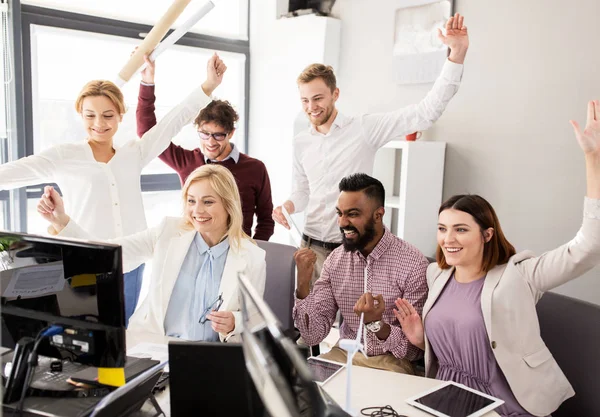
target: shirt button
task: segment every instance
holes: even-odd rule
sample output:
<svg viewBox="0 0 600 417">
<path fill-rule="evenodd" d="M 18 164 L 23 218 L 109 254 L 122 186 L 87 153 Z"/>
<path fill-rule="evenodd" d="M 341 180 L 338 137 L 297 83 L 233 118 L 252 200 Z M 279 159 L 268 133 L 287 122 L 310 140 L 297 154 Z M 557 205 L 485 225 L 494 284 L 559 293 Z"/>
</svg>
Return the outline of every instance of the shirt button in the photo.
<svg viewBox="0 0 600 417">
<path fill-rule="evenodd" d="M 114 205 L 117 206 L 118 206 L 118 203 L 115 202 Z"/>
<path fill-rule="evenodd" d="M 495 341 L 492 341 L 491 345 L 493 350 L 494 349 L 495 349 L 497 345 Z"/>
<path fill-rule="evenodd" d="M 114 182 L 113 184 L 112 182 L 111 186 L 115 186 Z"/>
</svg>

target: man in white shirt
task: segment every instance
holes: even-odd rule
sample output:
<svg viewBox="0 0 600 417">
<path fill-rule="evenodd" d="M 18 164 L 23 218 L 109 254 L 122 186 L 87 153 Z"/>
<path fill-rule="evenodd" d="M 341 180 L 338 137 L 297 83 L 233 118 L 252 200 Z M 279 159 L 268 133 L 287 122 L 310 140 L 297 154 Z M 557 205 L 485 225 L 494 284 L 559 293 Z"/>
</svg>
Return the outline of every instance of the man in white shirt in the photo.
<svg viewBox="0 0 600 417">
<path fill-rule="evenodd" d="M 306 211 L 306 219 L 302 245 L 315 251 L 317 259 L 314 270 L 312 284 L 319 277 L 323 263 L 331 251 L 341 244 L 335 206 L 338 195 L 337 186 L 341 179 L 351 174 L 361 172 L 372 174 L 376 151 L 391 140 L 403 138 L 407 134 L 428 129 L 442 114 L 446 106 L 458 89 L 462 75 L 464 59 L 469 45 L 467 29 L 463 24 L 463 17 L 457 14 L 449 19 L 446 25 L 446 36 L 440 30 L 438 37 L 450 50 L 449 57 L 432 89 L 420 103 L 387 113 L 347 116 L 339 113 L 335 106 L 339 93 L 332 67 L 313 63 L 301 73 L 297 80 L 303 108 L 311 123 L 311 127 L 294 138 L 293 149 L 293 181 L 292 192 L 287 201 L 273 210 L 273 220 L 290 229 L 282 212 L 282 205 L 290 213 Z"/>
</svg>

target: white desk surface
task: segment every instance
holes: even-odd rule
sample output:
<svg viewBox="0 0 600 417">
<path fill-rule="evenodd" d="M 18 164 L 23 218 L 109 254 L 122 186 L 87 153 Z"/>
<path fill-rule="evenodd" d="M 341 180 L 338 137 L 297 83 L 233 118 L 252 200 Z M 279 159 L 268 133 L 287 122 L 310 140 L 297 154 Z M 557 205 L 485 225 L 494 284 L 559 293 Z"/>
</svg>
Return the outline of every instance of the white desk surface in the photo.
<svg viewBox="0 0 600 417">
<path fill-rule="evenodd" d="M 431 417 L 431 415 L 407 404 L 405 399 L 432 388 L 441 383 L 437 380 L 356 366 L 353 367 L 352 400 L 351 406 L 356 412 L 365 407 L 390 405 L 400 414 L 404 414 L 411 417 Z M 346 388 L 346 370 L 343 370 L 323 386 L 326 392 L 341 406 L 345 406 Z M 139 343 L 145 342 L 156 343 L 168 343 L 169 339 L 176 340 L 164 336 L 144 334 L 138 334 L 127 332 L 127 348 L 129 349 Z M 170 416 L 170 401 L 168 388 L 156 396 L 158 402 L 167 416 Z M 493 411 L 486 414 L 485 417 L 499 417 L 497 413 Z M 143 410 L 150 410 L 149 405 L 145 404 Z"/>
</svg>

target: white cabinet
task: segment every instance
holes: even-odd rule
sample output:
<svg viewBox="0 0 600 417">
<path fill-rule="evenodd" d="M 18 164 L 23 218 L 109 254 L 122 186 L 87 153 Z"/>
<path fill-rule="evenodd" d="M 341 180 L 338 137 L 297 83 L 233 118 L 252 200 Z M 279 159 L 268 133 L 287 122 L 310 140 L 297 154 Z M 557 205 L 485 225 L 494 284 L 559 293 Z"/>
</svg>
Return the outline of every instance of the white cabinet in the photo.
<svg viewBox="0 0 600 417">
<path fill-rule="evenodd" d="M 402 141 L 392 141 L 378 151 L 373 174 L 384 184 L 386 195 L 384 223 L 396 235 L 415 246 L 427 256 L 434 256 L 436 245 L 436 240 L 438 209 L 442 201 L 444 166 L 446 143 L 440 142 L 416 141 L 412 142 Z"/>
</svg>

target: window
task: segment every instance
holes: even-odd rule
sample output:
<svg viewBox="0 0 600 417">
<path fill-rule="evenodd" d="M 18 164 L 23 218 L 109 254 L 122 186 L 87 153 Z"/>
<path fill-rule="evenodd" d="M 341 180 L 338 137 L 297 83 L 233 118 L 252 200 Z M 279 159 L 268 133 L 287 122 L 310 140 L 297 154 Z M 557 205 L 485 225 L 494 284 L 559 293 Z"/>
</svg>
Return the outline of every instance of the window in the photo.
<svg viewBox="0 0 600 417">
<path fill-rule="evenodd" d="M 22 3 L 32 5 L 57 9 L 77 13 L 149 25 L 154 26 L 173 2 L 161 0 L 105 0 L 101 2 L 90 0 L 23 0 Z M 191 32 L 208 35 L 236 39 L 248 39 L 248 0 L 221 0 L 215 3 L 215 7 L 204 17 L 192 27 Z M 174 24 L 173 28 L 177 28 L 207 1 L 192 1 L 184 10 Z"/>
<path fill-rule="evenodd" d="M 153 24 L 164 12 L 155 13 L 166 3 L 137 0 L 124 1 L 108 0 L 101 5 L 87 0 L 45 1 L 25 1 L 20 10 L 16 7 L 14 20 L 19 20 L 23 45 L 15 40 L 15 63 L 20 62 L 22 56 L 23 66 L 15 69 L 15 82 L 23 85 L 24 98 L 12 98 L 8 107 L 13 106 L 23 125 L 18 144 L 10 154 L 0 136 L 0 162 L 30 155 L 57 144 L 85 139 L 81 121 L 74 108 L 74 101 L 85 83 L 93 79 L 114 79 L 144 35 L 152 27 L 142 23 Z M 213 93 L 216 97 L 230 101 L 240 115 L 234 141 L 241 151 L 245 151 L 247 139 L 247 107 L 249 43 L 247 39 L 247 0 L 227 0 L 221 2 L 191 31 L 159 58 L 156 75 L 156 113 L 158 120 L 205 79 L 206 62 L 215 50 L 226 62 L 228 69 L 224 83 Z M 169 168 L 157 159 L 144 169 L 141 181 L 143 196 L 149 226 L 157 225 L 165 215 L 177 216 L 181 214 L 179 177 Z M 45 183 L 14 193 L 0 192 L 0 227 L 4 227 L 10 219 L 7 207 L 16 208 L 15 218 L 29 233 L 46 233 L 47 224 L 37 213 L 36 207 Z M 137 137 L 135 115 L 140 78 L 138 74 L 122 88 L 128 109 L 114 141 L 117 146 Z M 173 140 L 184 147 L 196 148 L 199 140 L 193 126 L 188 126 Z M 194 8 L 185 11 L 177 22 L 185 21 Z M 17 145 L 16 139 L 10 138 L 10 144 Z M 68 13 L 65 9 L 84 14 Z M 50 9 L 45 7 L 56 7 L 63 10 Z M 104 17 L 129 20 L 111 20 Z M 3 125 L 0 120 L 0 134 Z M 191 6 L 201 3 L 194 1 Z"/>
<path fill-rule="evenodd" d="M 33 132 L 34 154 L 61 143 L 83 140 L 85 136 L 80 119 L 74 108 L 75 99 L 83 86 L 92 79 L 114 79 L 139 41 L 134 39 L 38 25 L 31 25 Z M 156 114 L 158 120 L 188 95 L 190 91 L 200 85 L 206 76 L 206 63 L 212 54 L 212 50 L 177 45 L 164 52 L 157 61 L 156 78 Z M 241 116 L 238 125 L 245 126 L 244 111 L 245 55 L 239 53 L 219 52 L 228 67 L 223 84 L 214 92 L 214 96 L 229 100 Z M 135 112 L 139 88 L 140 76 L 136 74 L 122 89 L 128 110 L 115 137 L 115 144 L 119 146 L 132 139 L 137 138 Z M 173 142 L 192 149 L 198 146 L 198 137 L 193 126 L 187 125 Z M 171 169 L 157 159 L 144 169 L 144 174 L 173 173 Z M 245 150 L 245 133 L 243 128 L 236 131 L 234 138 L 241 151 Z M 66 66 L 70 71 L 64 71 Z"/>
</svg>

